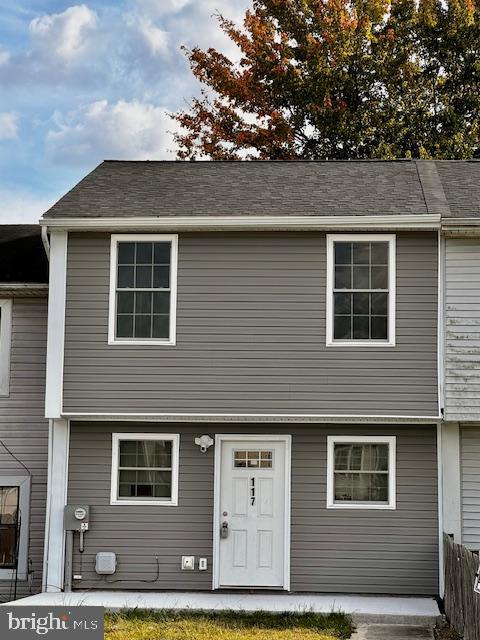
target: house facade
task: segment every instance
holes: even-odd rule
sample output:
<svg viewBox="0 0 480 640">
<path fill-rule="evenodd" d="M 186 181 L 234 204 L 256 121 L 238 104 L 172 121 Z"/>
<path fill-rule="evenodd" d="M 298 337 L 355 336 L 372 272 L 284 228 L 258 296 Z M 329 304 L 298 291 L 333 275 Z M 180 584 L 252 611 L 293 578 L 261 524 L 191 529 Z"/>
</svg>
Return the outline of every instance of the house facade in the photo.
<svg viewBox="0 0 480 640">
<path fill-rule="evenodd" d="M 44 416 L 47 322 L 48 267 L 38 225 L 0 225 L 0 599 L 4 601 L 28 595 L 41 589 L 44 554 L 44 539 L 47 492 L 48 423 Z"/>
<path fill-rule="evenodd" d="M 293 592 L 442 595 L 442 532 L 478 550 L 480 498 L 480 403 L 477 398 L 480 267 L 476 226 L 480 220 L 479 163 L 407 161 L 401 162 L 252 162 L 247 163 L 103 162 L 46 213 L 41 222 L 50 264 L 45 414 L 49 422 L 48 491 L 43 589 L 173 590 L 262 589 Z"/>
<path fill-rule="evenodd" d="M 53 422 L 52 483 L 47 584 L 63 587 L 63 505 L 88 507 L 88 531 L 74 535 L 71 570 L 74 589 L 180 589 L 255 588 L 307 592 L 435 594 L 439 589 L 438 423 L 440 419 L 438 369 L 438 234 L 443 205 L 433 163 L 106 163 L 101 165 L 47 213 L 43 221 L 51 236 L 47 415 Z M 98 572 L 99 553 L 115 554 L 112 575 Z"/>
</svg>

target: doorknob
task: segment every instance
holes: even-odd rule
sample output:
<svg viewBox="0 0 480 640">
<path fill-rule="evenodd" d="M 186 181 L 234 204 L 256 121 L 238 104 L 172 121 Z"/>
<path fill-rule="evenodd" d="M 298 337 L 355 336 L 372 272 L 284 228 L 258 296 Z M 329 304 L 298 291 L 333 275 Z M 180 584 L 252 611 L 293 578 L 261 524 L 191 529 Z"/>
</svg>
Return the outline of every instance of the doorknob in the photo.
<svg viewBox="0 0 480 640">
<path fill-rule="evenodd" d="M 220 532 L 220 536 L 222 539 L 226 539 L 228 536 L 229 532 L 228 527 L 228 523 L 225 521 L 224 521 L 221 526 Z"/>
</svg>

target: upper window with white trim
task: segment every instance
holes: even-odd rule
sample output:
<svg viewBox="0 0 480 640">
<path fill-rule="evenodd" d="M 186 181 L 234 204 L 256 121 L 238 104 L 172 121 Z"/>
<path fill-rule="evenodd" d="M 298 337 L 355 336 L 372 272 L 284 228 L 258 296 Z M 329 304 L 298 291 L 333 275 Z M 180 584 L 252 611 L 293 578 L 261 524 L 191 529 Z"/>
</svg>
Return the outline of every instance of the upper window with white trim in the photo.
<svg viewBox="0 0 480 640">
<path fill-rule="evenodd" d="M 109 344 L 120 344 L 171 345 L 175 344 L 177 248 L 177 236 L 165 235 L 113 235 L 111 242 L 110 305 L 109 324 Z"/>
<path fill-rule="evenodd" d="M 396 438 L 392 436 L 328 436 L 327 467 L 327 508 L 335 508 L 395 509 L 395 496 Z"/>
<path fill-rule="evenodd" d="M 135 433 L 127 434 L 113 433 L 112 438 L 112 466 L 111 489 L 111 504 L 138 504 L 163 505 L 176 505 L 178 500 L 178 478 L 179 434 L 141 434 Z"/>
<path fill-rule="evenodd" d="M 12 313 L 12 300 L 0 300 L 0 396 L 9 396 L 10 366 L 11 331 Z"/>
<path fill-rule="evenodd" d="M 395 235 L 374 235 L 357 234 L 353 235 L 327 235 L 327 345 L 382 345 L 393 346 L 395 342 Z"/>
</svg>

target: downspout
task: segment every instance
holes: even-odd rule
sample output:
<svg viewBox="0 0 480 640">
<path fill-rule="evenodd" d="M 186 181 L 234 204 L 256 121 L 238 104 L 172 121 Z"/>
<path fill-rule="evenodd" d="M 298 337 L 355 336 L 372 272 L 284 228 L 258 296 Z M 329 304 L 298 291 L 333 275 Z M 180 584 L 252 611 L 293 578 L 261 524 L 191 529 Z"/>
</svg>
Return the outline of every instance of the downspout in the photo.
<svg viewBox="0 0 480 640">
<path fill-rule="evenodd" d="M 42 226 L 41 229 L 41 236 L 46 255 L 48 261 L 50 258 L 50 245 L 48 237 L 48 227 L 46 226 Z"/>
</svg>

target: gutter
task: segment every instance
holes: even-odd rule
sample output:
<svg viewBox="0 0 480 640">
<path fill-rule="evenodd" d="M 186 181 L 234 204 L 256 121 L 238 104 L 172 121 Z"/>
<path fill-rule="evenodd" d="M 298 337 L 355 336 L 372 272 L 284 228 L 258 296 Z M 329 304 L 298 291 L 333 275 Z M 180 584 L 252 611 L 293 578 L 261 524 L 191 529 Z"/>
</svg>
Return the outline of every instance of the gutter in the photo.
<svg viewBox="0 0 480 640">
<path fill-rule="evenodd" d="M 438 230 L 441 224 L 441 214 L 425 214 L 350 216 L 321 216 L 317 215 L 303 216 L 196 216 L 97 218 L 57 218 L 40 220 L 43 235 L 43 229 L 49 227 L 57 230 L 82 232 L 95 231 L 148 231 L 153 232 L 164 231 L 199 231 L 203 230 L 216 231 L 238 231 L 259 230 L 263 231 L 296 230 L 302 231 L 315 230 Z"/>
</svg>

